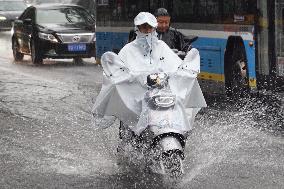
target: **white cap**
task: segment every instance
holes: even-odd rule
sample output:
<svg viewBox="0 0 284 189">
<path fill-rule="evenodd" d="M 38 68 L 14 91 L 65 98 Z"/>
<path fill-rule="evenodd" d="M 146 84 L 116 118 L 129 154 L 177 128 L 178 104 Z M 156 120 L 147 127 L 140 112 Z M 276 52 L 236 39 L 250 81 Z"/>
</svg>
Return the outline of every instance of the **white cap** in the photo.
<svg viewBox="0 0 284 189">
<path fill-rule="evenodd" d="M 158 24 L 156 19 L 155 16 L 148 12 L 141 12 L 134 18 L 134 22 L 135 26 L 141 25 L 145 23 L 147 23 L 151 26 L 153 27 L 157 27 Z"/>
</svg>

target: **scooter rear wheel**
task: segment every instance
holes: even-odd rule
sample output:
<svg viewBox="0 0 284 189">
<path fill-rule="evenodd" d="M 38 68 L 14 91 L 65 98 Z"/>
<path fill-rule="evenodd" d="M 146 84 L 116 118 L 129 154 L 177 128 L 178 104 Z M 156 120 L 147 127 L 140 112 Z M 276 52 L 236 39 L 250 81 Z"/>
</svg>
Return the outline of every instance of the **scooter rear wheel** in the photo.
<svg viewBox="0 0 284 189">
<path fill-rule="evenodd" d="M 130 142 L 134 137 L 134 132 L 132 131 L 131 130 L 128 126 L 121 121 L 120 120 L 119 133 L 119 138 L 126 142 Z"/>
</svg>

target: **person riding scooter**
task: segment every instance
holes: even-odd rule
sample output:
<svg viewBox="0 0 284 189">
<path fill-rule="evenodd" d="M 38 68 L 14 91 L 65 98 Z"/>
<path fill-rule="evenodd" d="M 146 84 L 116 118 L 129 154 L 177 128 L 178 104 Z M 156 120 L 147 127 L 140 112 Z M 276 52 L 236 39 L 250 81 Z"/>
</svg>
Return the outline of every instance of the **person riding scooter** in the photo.
<svg viewBox="0 0 284 189">
<path fill-rule="evenodd" d="M 122 48 L 118 54 L 120 58 L 125 65 L 131 69 L 129 70 L 138 71 L 158 71 L 171 72 L 177 69 L 182 62 L 182 60 L 176 59 L 179 61 L 172 62 L 171 60 L 176 58 L 177 56 L 164 41 L 158 39 L 156 31 L 156 27 L 158 26 L 157 19 L 151 13 L 145 12 L 141 12 L 135 17 L 134 22 L 135 27 L 134 29 L 137 36 L 135 40 L 127 44 Z"/>
<path fill-rule="evenodd" d="M 140 115 L 141 111 L 140 103 L 147 88 L 146 84 L 148 75 L 154 73 L 165 73 L 169 75 L 181 72 L 188 70 L 196 77 L 200 70 L 200 57 L 197 49 L 192 49 L 193 52 L 186 55 L 184 60 L 180 59 L 177 54 L 172 51 L 166 43 L 158 39 L 155 30 L 158 24 L 156 18 L 151 13 L 145 12 L 140 12 L 134 19 L 135 30 L 137 34 L 137 38 L 133 41 L 125 45 L 120 51 L 118 55 L 112 52 L 107 52 L 102 55 L 101 59 L 104 72 L 104 81 L 102 90 L 97 98 L 93 111 L 94 115 L 106 116 L 107 114 L 111 116 L 114 115 L 118 118 L 125 117 L 125 121 L 131 124 L 138 121 L 137 115 Z M 187 84 L 183 87 L 189 87 L 191 84 L 182 83 L 177 81 L 177 84 L 171 85 L 176 82 L 170 82 L 171 88 L 178 88 L 178 86 Z M 127 116 L 124 115 L 126 114 L 119 106 L 123 105 L 119 101 L 128 99 L 122 103 L 126 103 L 126 109 L 131 109 L 131 111 L 127 111 Z M 116 100 L 109 95 L 113 92 L 120 97 Z M 123 89 L 116 92 L 118 86 Z M 178 78 L 179 77 L 172 77 L 171 81 Z M 124 99 L 123 95 L 127 95 Z"/>
<path fill-rule="evenodd" d="M 162 40 L 163 41 L 172 49 L 174 49 L 178 51 L 182 51 L 187 52 L 189 48 L 192 41 L 192 39 L 185 36 L 180 32 L 176 29 L 172 27 L 170 27 L 171 23 L 171 18 L 168 12 L 165 8 L 160 8 L 155 11 L 155 15 L 158 24 L 156 30 L 158 35 L 158 39 Z M 128 40 L 129 42 L 133 41 L 136 37 L 136 33 L 133 29 L 129 34 L 129 38 Z"/>
<path fill-rule="evenodd" d="M 137 36 L 135 40 L 125 45 L 118 54 L 111 52 L 107 52 L 102 55 L 101 60 L 104 73 L 103 85 L 94 105 L 93 112 L 94 117 L 114 116 L 120 120 L 119 135 L 122 143 L 121 147 L 128 143 L 144 155 L 150 169 L 154 172 L 171 175 L 175 177 L 180 175 L 184 172 L 182 164 L 184 157 L 185 142 L 188 136 L 193 124 L 195 116 L 201 107 L 205 107 L 206 103 L 197 80 L 197 75 L 200 70 L 200 57 L 197 49 L 193 49 L 188 52 L 184 60 L 180 59 L 169 47 L 166 43 L 158 39 L 156 33 L 157 21 L 153 14 L 146 12 L 141 12 L 134 18 L 135 29 Z M 104 124 L 100 127 L 106 128 Z"/>
</svg>

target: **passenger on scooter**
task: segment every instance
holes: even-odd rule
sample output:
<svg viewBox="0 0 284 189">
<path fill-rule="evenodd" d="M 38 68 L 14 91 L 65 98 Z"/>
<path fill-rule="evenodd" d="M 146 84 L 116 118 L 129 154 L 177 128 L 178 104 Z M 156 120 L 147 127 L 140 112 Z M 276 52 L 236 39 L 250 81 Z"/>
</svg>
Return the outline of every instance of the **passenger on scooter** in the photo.
<svg viewBox="0 0 284 189">
<path fill-rule="evenodd" d="M 176 28 L 170 27 L 171 22 L 171 18 L 168 12 L 165 8 L 160 8 L 156 10 L 155 15 L 157 19 L 158 25 L 157 29 L 158 37 L 158 38 L 162 40 L 172 49 L 176 49 L 179 51 L 184 51 L 186 50 L 188 45 L 190 45 L 185 42 L 185 36 L 180 32 L 175 29 Z"/>
<path fill-rule="evenodd" d="M 190 44 L 186 42 L 186 39 L 184 35 L 180 32 L 175 29 L 176 28 L 170 27 L 171 22 L 171 18 L 168 12 L 165 8 L 160 8 L 155 11 L 155 15 L 158 23 L 156 31 L 157 31 L 159 39 L 164 41 L 171 49 L 176 49 L 179 51 L 186 51 L 188 48 Z M 133 41 L 136 37 L 136 35 L 134 31 L 132 30 L 129 35 L 129 42 Z"/>
</svg>

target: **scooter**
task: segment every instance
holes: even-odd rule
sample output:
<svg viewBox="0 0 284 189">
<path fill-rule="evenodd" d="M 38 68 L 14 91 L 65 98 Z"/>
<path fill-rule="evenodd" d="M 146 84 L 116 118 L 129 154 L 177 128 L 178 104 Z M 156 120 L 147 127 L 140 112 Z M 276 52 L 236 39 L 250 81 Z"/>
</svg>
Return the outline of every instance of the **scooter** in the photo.
<svg viewBox="0 0 284 189">
<path fill-rule="evenodd" d="M 196 114 L 202 107 L 206 107 L 206 103 L 197 80 L 197 75 L 200 69 L 200 57 L 197 49 L 192 49 L 188 53 L 184 60 L 180 65 L 176 71 L 168 73 L 160 72 L 149 73 L 151 72 L 132 72 L 127 68 L 116 54 L 111 52 L 105 53 L 101 60 L 105 75 L 105 81 L 100 93 L 97 98 L 93 110 L 94 116 L 98 115 L 103 116 L 114 116 L 120 120 L 119 134 L 121 141 L 117 149 L 120 154 L 125 155 L 129 157 L 129 152 L 132 152 L 140 154 L 148 170 L 175 178 L 182 176 L 184 172 L 183 163 L 185 156 L 184 150 L 186 145 L 186 141 L 190 133 L 194 120 Z M 133 150 L 129 151 L 129 145 Z"/>
<path fill-rule="evenodd" d="M 144 157 L 146 157 L 147 166 L 154 172 L 176 178 L 181 176 L 184 172 L 183 165 L 183 161 L 185 157 L 184 153 L 184 149 L 189 132 L 185 132 L 179 129 L 181 127 L 186 124 L 186 120 L 185 113 L 168 85 L 169 76 L 164 73 L 155 73 L 147 76 L 147 82 L 146 84 L 148 89 L 144 96 L 142 104 L 142 112 L 138 123 L 138 127 L 144 128 L 140 135 L 136 135 L 127 125 L 120 121 L 119 135 L 123 146 L 127 143 L 131 144 L 134 148 L 142 153 Z M 145 123 L 147 126 L 143 126 Z"/>
</svg>

